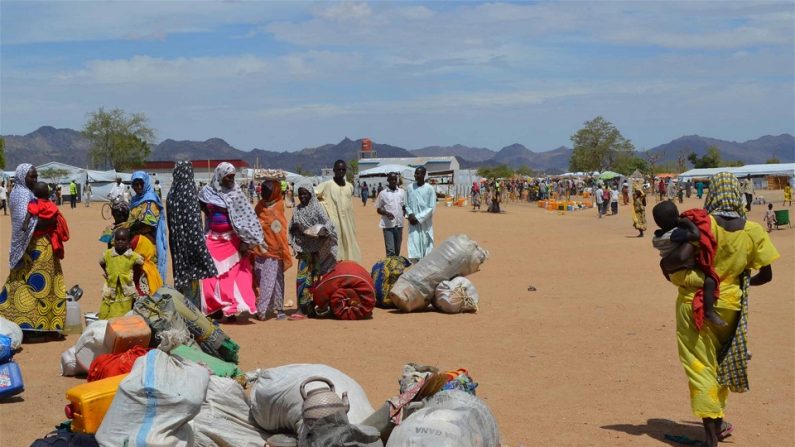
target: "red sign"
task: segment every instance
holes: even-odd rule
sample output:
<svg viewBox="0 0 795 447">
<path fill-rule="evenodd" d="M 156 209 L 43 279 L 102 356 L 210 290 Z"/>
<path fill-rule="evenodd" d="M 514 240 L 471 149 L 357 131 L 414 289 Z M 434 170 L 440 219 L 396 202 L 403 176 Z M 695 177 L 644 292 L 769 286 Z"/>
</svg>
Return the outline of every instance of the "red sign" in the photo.
<svg viewBox="0 0 795 447">
<path fill-rule="evenodd" d="M 362 140 L 362 144 L 361 148 L 362 152 L 370 152 L 372 149 L 372 142 L 369 138 L 365 138 Z"/>
</svg>

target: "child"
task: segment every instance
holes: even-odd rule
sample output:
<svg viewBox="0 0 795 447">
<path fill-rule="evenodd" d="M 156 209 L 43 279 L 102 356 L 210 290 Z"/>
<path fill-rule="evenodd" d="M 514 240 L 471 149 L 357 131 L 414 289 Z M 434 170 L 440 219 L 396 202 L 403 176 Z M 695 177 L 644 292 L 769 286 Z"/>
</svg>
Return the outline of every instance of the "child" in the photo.
<svg viewBox="0 0 795 447">
<path fill-rule="evenodd" d="M 262 227 L 267 251 L 263 253 L 255 249 L 254 258 L 254 270 L 258 283 L 257 312 L 255 317 L 259 320 L 265 320 L 268 311 L 275 311 L 277 320 L 283 320 L 287 319 L 284 309 L 284 272 L 292 266 L 292 260 L 287 237 L 287 223 L 284 211 L 284 197 L 279 180 L 273 179 L 262 183 L 260 191 L 261 198 L 255 207 L 255 212 Z"/>
<path fill-rule="evenodd" d="M 34 186 L 32 191 L 36 199 L 28 204 L 28 213 L 23 221 L 22 230 L 26 231 L 30 224 L 30 220 L 34 217 L 41 219 L 54 221 L 54 225 L 49 225 L 43 228 L 34 230 L 34 236 L 49 235 L 53 252 L 59 259 L 64 259 L 64 242 L 69 240 L 69 231 L 66 221 L 56 205 L 49 200 L 50 193 L 48 185 L 43 182 L 37 182 Z"/>
<path fill-rule="evenodd" d="M 104 229 L 99 241 L 106 243 L 108 248 L 113 247 L 112 241 L 115 230 L 119 228 L 128 221 L 130 212 L 128 205 L 123 202 L 118 202 L 113 204 L 111 211 L 112 216 L 114 220 L 113 224 L 108 226 Z"/>
<path fill-rule="evenodd" d="M 773 210 L 773 203 L 768 204 L 768 208 L 765 214 L 764 219 L 767 227 L 767 231 L 770 233 L 776 224 L 776 218 L 775 213 Z"/>
<path fill-rule="evenodd" d="M 113 236 L 113 247 L 106 250 L 99 263 L 104 272 L 104 276 L 106 280 L 102 290 L 102 301 L 98 318 L 107 319 L 124 315 L 131 310 L 134 301 L 138 295 L 133 278 L 135 269 L 143 265 L 144 261 L 142 256 L 130 249 L 130 233 L 129 229 L 122 227 L 115 230 Z"/>
<path fill-rule="evenodd" d="M 676 205 L 671 201 L 664 201 L 657 204 L 652 211 L 654 219 L 660 229 L 655 231 L 652 241 L 654 247 L 659 250 L 662 258 L 673 256 L 677 261 L 677 268 L 664 271 L 667 277 L 674 273 L 682 271 L 686 277 L 688 271 L 699 269 L 694 258 L 694 247 L 691 243 L 701 241 L 701 232 L 694 222 L 687 218 L 680 217 Z M 703 276 L 703 298 L 704 318 L 719 328 L 727 325 L 714 311 L 714 304 L 717 282 L 711 273 L 702 270 L 698 272 L 699 279 Z M 677 283 L 679 279 L 675 279 L 671 282 Z"/>
</svg>

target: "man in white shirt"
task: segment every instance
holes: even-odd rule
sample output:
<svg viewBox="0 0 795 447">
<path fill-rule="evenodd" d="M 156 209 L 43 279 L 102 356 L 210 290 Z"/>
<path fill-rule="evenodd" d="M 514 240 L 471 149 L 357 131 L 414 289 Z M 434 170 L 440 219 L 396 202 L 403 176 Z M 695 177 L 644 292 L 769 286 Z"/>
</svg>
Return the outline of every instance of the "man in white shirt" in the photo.
<svg viewBox="0 0 795 447">
<path fill-rule="evenodd" d="M 405 191 L 397 186 L 399 176 L 395 173 L 390 173 L 387 177 L 387 188 L 382 190 L 378 195 L 376 202 L 377 213 L 382 216 L 379 225 L 383 232 L 386 254 L 388 256 L 400 256 L 400 252 L 402 241 L 402 237 L 403 221 L 405 213 L 406 197 Z"/>
<path fill-rule="evenodd" d="M 5 185 L 5 182 L 1 182 L 3 183 L 0 183 L 0 206 L 3 210 L 4 215 L 7 215 L 7 189 Z"/>
<path fill-rule="evenodd" d="M 120 177 L 116 177 L 116 184 L 112 188 L 108 195 L 108 199 L 112 202 L 119 202 L 123 201 L 126 202 L 125 198 L 126 186 L 122 182 Z"/>
<path fill-rule="evenodd" d="M 601 219 L 603 213 L 604 207 L 604 202 L 603 195 L 604 191 L 602 188 L 601 182 L 597 187 L 597 188 L 594 194 L 595 201 L 597 206 L 598 213 L 598 217 Z"/>
</svg>

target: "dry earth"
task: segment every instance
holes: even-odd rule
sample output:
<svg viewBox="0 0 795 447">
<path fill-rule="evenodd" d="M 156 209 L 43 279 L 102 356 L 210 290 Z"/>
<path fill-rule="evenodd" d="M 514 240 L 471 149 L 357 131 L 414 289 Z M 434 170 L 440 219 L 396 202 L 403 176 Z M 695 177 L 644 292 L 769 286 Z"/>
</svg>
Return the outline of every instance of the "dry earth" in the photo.
<svg viewBox="0 0 795 447">
<path fill-rule="evenodd" d="M 657 268 L 658 253 L 650 246 L 650 237 L 634 238 L 629 207 L 621 206 L 619 215 L 598 220 L 594 210 L 557 215 L 528 204 L 506 204 L 504 214 L 475 213 L 463 208 L 438 208 L 434 223 L 438 241 L 456 233 L 466 233 L 492 253 L 480 272 L 471 276 L 482 298 L 478 314 L 449 315 L 433 312 L 406 314 L 377 309 L 370 321 L 272 321 L 227 325 L 223 328 L 241 345 L 241 368 L 250 369 L 302 362 L 325 363 L 346 372 L 361 383 L 375 407 L 396 393 L 401 367 L 409 361 L 451 369 L 466 367 L 479 384 L 478 393 L 496 414 L 505 445 L 612 446 L 665 446 L 664 433 L 701 437 L 697 419 L 690 413 L 686 380 L 677 358 L 674 336 L 675 289 L 663 279 Z M 785 228 L 770 235 L 783 256 L 774 265 L 774 282 L 751 291 L 751 393 L 730 396 L 728 418 L 737 428 L 728 445 L 745 446 L 795 445 L 795 306 L 793 302 L 793 254 L 795 230 Z M 26 389 L 22 397 L 0 405 L 0 446 L 26 446 L 64 420 L 65 391 L 84 380 L 59 376 L 59 355 L 76 341 L 75 335 L 65 341 L 25 345 L 16 358 L 23 371 Z M 87 291 L 81 303 L 84 312 L 98 309 L 101 275 L 97 262 L 102 246 L 96 241 L 103 226 L 98 203 L 89 208 L 63 209 L 73 232 L 64 266 L 67 286 L 78 283 Z M 374 208 L 356 205 L 356 217 L 365 265 L 369 268 L 384 252 Z M 0 215 L 0 253 L 8 253 L 10 219 Z M 288 272 L 288 300 L 294 300 L 295 267 Z M 750 218 L 761 222 L 762 207 L 755 207 Z M 0 277 L 7 277 L 7 262 L 1 262 Z M 700 204 L 693 198 L 684 205 L 692 208 Z M 781 199 L 781 192 L 772 192 L 767 197 Z"/>
</svg>

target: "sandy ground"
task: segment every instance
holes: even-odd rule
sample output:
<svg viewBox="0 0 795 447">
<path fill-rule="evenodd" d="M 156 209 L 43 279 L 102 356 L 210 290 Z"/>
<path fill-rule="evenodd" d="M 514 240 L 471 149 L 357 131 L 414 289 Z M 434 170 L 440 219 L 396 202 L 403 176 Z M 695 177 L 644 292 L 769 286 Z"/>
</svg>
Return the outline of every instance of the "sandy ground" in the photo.
<svg viewBox="0 0 795 447">
<path fill-rule="evenodd" d="M 344 371 L 360 382 L 375 407 L 395 394 L 402 366 L 408 361 L 436 365 L 443 369 L 468 368 L 479 385 L 478 392 L 496 414 L 505 445 L 628 446 L 665 446 L 664 433 L 701 437 L 699 422 L 690 412 L 686 379 L 677 358 L 674 331 L 675 289 L 658 273 L 658 253 L 652 249 L 649 237 L 635 238 L 629 207 L 621 206 L 619 215 L 598 220 L 594 210 L 557 215 L 528 204 L 505 204 L 505 214 L 474 213 L 468 209 L 439 207 L 434 226 L 439 241 L 455 233 L 466 233 L 492 253 L 480 272 L 471 276 L 482 298 L 478 314 L 447 315 L 431 311 L 406 315 L 377 308 L 371 321 L 255 321 L 223 327 L 241 346 L 241 368 L 254 369 L 301 362 L 324 363 Z M 795 230 L 785 228 L 770 235 L 783 256 L 774 265 L 774 282 L 751 291 L 751 393 L 730 396 L 728 418 L 737 427 L 728 444 L 740 446 L 795 445 L 795 306 L 793 302 L 793 254 Z M 59 376 L 59 355 L 78 338 L 72 335 L 62 342 L 27 344 L 15 358 L 22 368 L 27 389 L 20 399 L 0 405 L 0 446 L 26 446 L 64 420 L 65 391 L 84 380 Z M 83 312 L 97 309 L 101 278 L 97 262 L 102 246 L 96 241 L 103 224 L 98 203 L 89 208 L 63 209 L 72 231 L 64 266 L 67 286 L 78 283 L 87 291 L 81 303 Z M 356 205 L 358 236 L 367 269 L 385 253 L 374 207 Z M 8 253 L 10 218 L 0 215 L 0 253 Z M 288 300 L 295 300 L 293 267 L 287 277 Z M 761 222 L 763 209 L 756 206 L 750 217 Z M 2 261 L 0 277 L 5 278 L 9 267 Z M 693 198 L 684 205 L 692 208 L 700 204 Z M 767 197 L 781 199 L 781 192 L 772 192 Z"/>
</svg>

